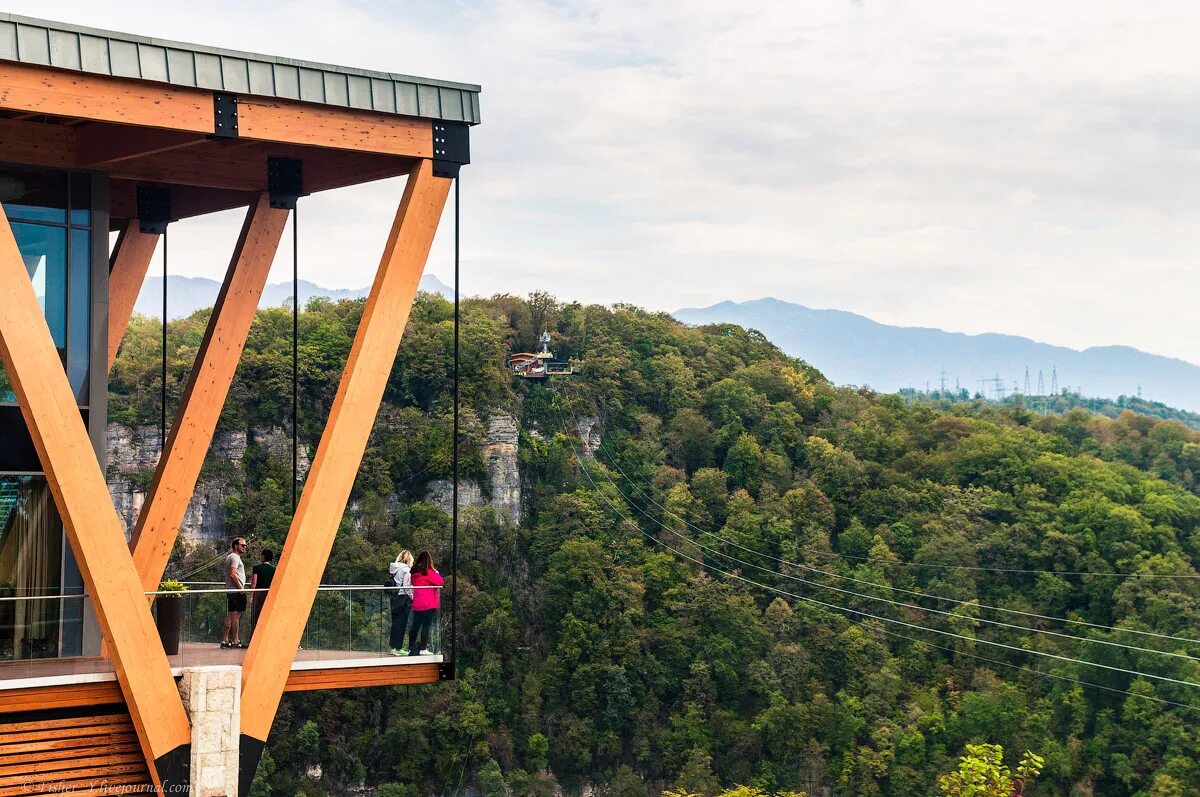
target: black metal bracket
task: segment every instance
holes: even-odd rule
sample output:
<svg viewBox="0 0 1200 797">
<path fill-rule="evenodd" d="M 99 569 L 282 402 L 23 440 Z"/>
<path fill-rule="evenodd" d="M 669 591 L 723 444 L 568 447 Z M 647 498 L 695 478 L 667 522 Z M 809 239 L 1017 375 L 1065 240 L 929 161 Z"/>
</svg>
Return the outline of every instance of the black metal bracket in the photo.
<svg viewBox="0 0 1200 797">
<path fill-rule="evenodd" d="M 270 196 L 270 207 L 291 210 L 297 208 L 297 199 L 308 194 L 303 190 L 303 163 L 301 159 L 282 157 L 269 157 L 267 165 L 267 179 Z"/>
<path fill-rule="evenodd" d="M 176 219 L 172 217 L 171 204 L 171 193 L 169 188 L 160 186 L 138 186 L 136 190 L 136 201 L 140 232 L 150 234 L 161 234 L 165 232 L 168 224 Z"/>
<path fill-rule="evenodd" d="M 469 138 L 469 124 L 437 121 L 433 123 L 433 172 L 436 177 L 458 178 L 460 166 L 470 164 Z"/>
<path fill-rule="evenodd" d="M 439 676 L 440 680 L 456 680 L 456 663 L 454 659 L 442 661 L 439 665 Z"/>
<path fill-rule="evenodd" d="M 223 92 L 214 92 L 214 135 L 219 138 L 238 138 L 238 100 L 236 95 Z"/>
</svg>

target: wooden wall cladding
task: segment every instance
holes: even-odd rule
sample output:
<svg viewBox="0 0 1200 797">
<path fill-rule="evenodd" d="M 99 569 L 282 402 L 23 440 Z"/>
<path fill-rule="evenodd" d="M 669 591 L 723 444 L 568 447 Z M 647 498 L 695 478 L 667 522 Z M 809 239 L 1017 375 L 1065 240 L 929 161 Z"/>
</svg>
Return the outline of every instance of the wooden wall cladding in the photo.
<svg viewBox="0 0 1200 797">
<path fill-rule="evenodd" d="M 147 790 L 152 788 L 151 779 L 128 712 L 123 707 L 105 706 L 77 716 L 28 718 L 29 714 L 12 714 L 0 719 L 0 797 L 12 797 L 32 795 L 83 795 L 87 797 Z"/>
</svg>

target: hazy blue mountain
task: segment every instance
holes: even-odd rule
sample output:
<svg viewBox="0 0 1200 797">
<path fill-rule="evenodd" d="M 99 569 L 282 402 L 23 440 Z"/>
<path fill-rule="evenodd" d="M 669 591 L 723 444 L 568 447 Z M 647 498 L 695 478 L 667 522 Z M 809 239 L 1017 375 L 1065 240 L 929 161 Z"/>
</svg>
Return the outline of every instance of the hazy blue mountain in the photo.
<svg viewBox="0 0 1200 797">
<path fill-rule="evenodd" d="M 169 318 L 176 319 L 188 316 L 200 309 L 212 307 L 220 289 L 219 281 L 206 278 L 169 276 L 167 282 L 167 313 Z M 135 306 L 135 312 L 157 318 L 162 316 L 162 277 L 148 276 L 144 283 Z M 337 289 L 325 288 L 308 281 L 300 280 L 298 286 L 301 307 L 312 297 L 326 297 L 333 300 L 352 299 L 367 296 L 369 287 L 355 289 Z M 292 284 L 288 282 L 266 284 L 259 307 L 273 307 L 287 304 L 292 299 Z M 432 274 L 425 274 L 420 281 L 420 290 L 451 296 L 453 291 Z"/>
<path fill-rule="evenodd" d="M 707 307 L 680 309 L 674 316 L 688 324 L 727 322 L 757 329 L 791 355 L 805 359 L 838 384 L 868 385 L 877 390 L 889 392 L 908 387 L 938 389 L 943 368 L 950 390 L 958 383 L 973 394 L 981 391 L 980 378 L 1001 375 L 1007 393 L 1013 393 L 1014 383 L 1024 391 L 1025 372 L 1029 369 L 1031 390 L 1036 393 L 1038 372 L 1043 372 L 1045 389 L 1050 390 L 1052 369 L 1057 369 L 1059 387 L 1074 389 L 1087 396 L 1115 397 L 1136 394 L 1140 385 L 1143 397 L 1189 410 L 1200 410 L 1200 366 L 1124 346 L 1093 347 L 1080 351 L 1007 334 L 968 335 L 931 328 L 889 326 L 847 311 L 818 310 L 772 298 L 737 303 L 728 301 Z M 991 398 L 991 384 L 982 389 Z"/>
</svg>

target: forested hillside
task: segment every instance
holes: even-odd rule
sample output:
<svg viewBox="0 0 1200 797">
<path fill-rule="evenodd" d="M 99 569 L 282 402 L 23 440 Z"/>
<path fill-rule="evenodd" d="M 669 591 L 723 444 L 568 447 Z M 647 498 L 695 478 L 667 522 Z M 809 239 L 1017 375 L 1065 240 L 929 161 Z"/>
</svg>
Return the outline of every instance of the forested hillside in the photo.
<svg viewBox="0 0 1200 797">
<path fill-rule="evenodd" d="M 670 788 L 708 796 L 736 784 L 819 795 L 929 797 L 969 742 L 1000 743 L 1015 761 L 1027 749 L 1046 758 L 1034 794 L 1061 797 L 1197 797 L 1200 789 L 1200 672 L 1200 623 L 1200 435 L 1178 423 L 1125 414 L 1113 420 L 1079 410 L 1046 417 L 1020 408 L 962 404 L 945 409 L 869 392 L 833 388 L 819 373 L 755 333 L 728 324 L 694 328 L 636 308 L 565 305 L 537 296 L 467 301 L 463 313 L 464 472 L 483 481 L 483 423 L 497 409 L 519 416 L 525 517 L 518 528 L 477 507 L 464 514 L 460 576 L 461 680 L 437 685 L 290 695 L 284 700 L 255 787 L 257 797 L 344 794 L 366 785 L 385 797 L 459 793 L 471 786 L 487 797 L 576 793 L 591 786 L 613 797 L 639 797 Z M 440 563 L 448 559 L 448 517 L 424 499 L 427 481 L 448 477 L 451 306 L 439 296 L 421 295 L 409 323 L 385 401 L 328 569 L 328 581 L 374 584 L 399 545 L 432 548 Z M 266 310 L 258 317 L 222 424 L 286 426 L 290 385 L 290 318 L 286 310 Z M 363 305 L 317 301 L 301 315 L 302 433 L 314 445 Z M 227 505 L 231 526 L 262 544 L 280 544 L 288 523 L 290 462 L 252 448 L 243 459 L 239 492 Z M 126 424 L 157 419 L 158 326 L 135 320 L 113 373 L 111 417 Z M 506 351 L 530 349 L 546 327 L 556 356 L 573 360 L 578 374 L 546 385 L 514 384 L 503 368 Z M 170 370 L 176 396 L 204 327 L 202 314 L 171 325 Z M 596 418 L 601 445 L 577 437 L 581 418 Z"/>
</svg>

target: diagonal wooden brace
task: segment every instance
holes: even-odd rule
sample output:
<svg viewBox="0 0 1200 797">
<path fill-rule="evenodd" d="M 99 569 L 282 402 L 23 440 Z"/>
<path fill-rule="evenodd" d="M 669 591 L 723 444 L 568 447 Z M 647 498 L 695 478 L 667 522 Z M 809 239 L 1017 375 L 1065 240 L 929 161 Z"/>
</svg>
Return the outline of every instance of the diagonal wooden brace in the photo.
<svg viewBox="0 0 1200 797">
<path fill-rule="evenodd" d="M 269 195 L 264 191 L 250 207 L 181 400 L 180 406 L 132 537 L 133 559 L 145 591 L 155 591 L 162 577 L 227 396 L 288 217 L 288 211 L 270 207 Z"/>
<path fill-rule="evenodd" d="M 7 218 L 0 208 L 0 285 L 6 286 L 6 297 L 0 303 L 0 353 L 37 452 L 93 605 L 149 769 L 157 785 L 165 788 L 188 783 L 186 772 L 190 737 L 189 723 L 150 612 L 102 472 Z"/>
<path fill-rule="evenodd" d="M 110 262 L 109 297 L 108 368 L 111 370 L 146 276 L 148 268 L 160 236 L 156 234 L 141 232 L 138 219 L 131 219 L 120 233 Z"/>
<path fill-rule="evenodd" d="M 325 427 L 279 561 L 279 565 L 243 664 L 241 718 L 241 796 L 245 797 L 276 712 L 306 622 L 373 425 L 452 181 L 433 175 L 432 161 L 419 161 L 409 177 Z"/>
</svg>

